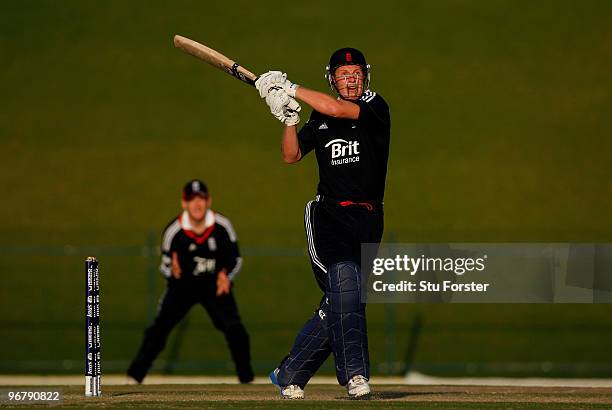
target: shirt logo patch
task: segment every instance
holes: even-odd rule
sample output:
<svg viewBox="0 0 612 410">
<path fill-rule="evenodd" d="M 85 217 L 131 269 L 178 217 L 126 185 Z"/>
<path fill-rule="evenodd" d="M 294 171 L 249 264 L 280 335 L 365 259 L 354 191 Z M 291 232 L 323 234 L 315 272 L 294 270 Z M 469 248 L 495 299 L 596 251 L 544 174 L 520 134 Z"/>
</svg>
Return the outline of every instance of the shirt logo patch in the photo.
<svg viewBox="0 0 612 410">
<path fill-rule="evenodd" d="M 210 237 L 208 240 L 208 246 L 211 251 L 215 251 L 217 248 L 217 246 L 216 241 L 214 237 Z"/>
<path fill-rule="evenodd" d="M 191 243 L 188 248 L 189 251 L 192 252 L 196 250 L 197 249 L 197 245 L 195 243 Z"/>
<path fill-rule="evenodd" d="M 331 148 L 331 165 L 340 165 L 350 163 L 359 162 L 359 142 L 355 141 L 349 141 L 342 139 L 333 139 L 326 144 L 325 148 Z"/>
<path fill-rule="evenodd" d="M 366 90 L 360 98 L 360 100 L 367 102 L 371 102 L 376 96 L 376 92 L 370 91 L 371 90 Z"/>
<path fill-rule="evenodd" d="M 328 129 L 328 127 L 326 123 L 325 122 L 321 124 L 318 129 L 322 130 L 327 129 Z"/>
<path fill-rule="evenodd" d="M 201 257 L 194 257 L 193 259 L 196 265 L 193 271 L 193 276 L 199 276 L 203 273 L 211 273 L 215 271 L 216 261 L 215 259 L 209 259 Z"/>
</svg>

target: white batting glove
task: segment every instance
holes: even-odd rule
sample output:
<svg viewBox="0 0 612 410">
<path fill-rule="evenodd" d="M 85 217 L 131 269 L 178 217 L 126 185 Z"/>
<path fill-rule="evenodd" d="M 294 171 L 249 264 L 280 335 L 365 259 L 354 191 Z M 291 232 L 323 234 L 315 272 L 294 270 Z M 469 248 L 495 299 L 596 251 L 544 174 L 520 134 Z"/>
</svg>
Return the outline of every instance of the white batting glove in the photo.
<svg viewBox="0 0 612 410">
<path fill-rule="evenodd" d="M 285 105 L 284 109 L 287 111 L 300 112 L 301 110 L 301 106 L 297 100 L 290 96 L 289 103 Z"/>
<path fill-rule="evenodd" d="M 285 110 L 284 112 L 276 113 L 278 114 L 273 114 L 279 121 L 287 126 L 293 126 L 297 125 L 300 121 L 300 119 L 299 115 L 297 111 Z"/>
<path fill-rule="evenodd" d="M 300 121 L 300 117 L 299 116 L 298 111 L 286 111 L 285 118 L 283 122 L 286 126 L 293 126 L 297 125 Z"/>
<path fill-rule="evenodd" d="M 266 98 L 266 102 L 268 105 L 273 116 L 286 125 L 295 125 L 299 123 L 300 119 L 298 113 L 301 109 L 300 104 L 293 98 L 288 96 L 288 95 L 283 89 L 273 88 L 268 94 Z"/>
<path fill-rule="evenodd" d="M 287 75 L 285 72 L 280 79 L 276 78 L 275 77 L 275 82 L 272 84 L 276 87 L 278 87 L 284 90 L 289 96 L 294 98 L 296 94 L 297 89 L 299 85 L 293 83 L 287 79 Z"/>
<path fill-rule="evenodd" d="M 282 112 L 285 105 L 289 104 L 290 98 L 287 93 L 283 90 L 278 88 L 273 88 L 269 90 L 265 99 L 266 103 L 269 107 L 271 112 L 275 115 Z"/>
<path fill-rule="evenodd" d="M 286 78 L 281 71 L 269 71 L 259 76 L 259 77 L 255 83 L 255 87 L 259 92 L 261 98 L 267 98 L 269 91 L 273 88 L 278 87 L 278 84 L 284 82 Z"/>
<path fill-rule="evenodd" d="M 275 88 L 270 90 L 266 98 L 266 102 L 269 107 L 273 115 L 280 113 L 286 108 L 291 111 L 299 112 L 301 110 L 301 106 L 299 104 L 295 99 L 291 97 L 282 89 Z"/>
<path fill-rule="evenodd" d="M 258 90 L 260 94 L 261 98 L 266 98 L 270 90 L 274 88 L 282 88 L 291 97 L 295 97 L 296 91 L 299 85 L 295 84 L 291 82 L 287 79 L 287 74 L 279 71 L 269 71 L 269 72 L 262 74 L 255 83 L 255 85 Z"/>
<path fill-rule="evenodd" d="M 297 89 L 300 86 L 291 82 L 286 78 L 287 74 L 284 74 L 285 81 L 281 84 L 277 84 L 282 87 L 289 96 L 295 98 Z"/>
</svg>

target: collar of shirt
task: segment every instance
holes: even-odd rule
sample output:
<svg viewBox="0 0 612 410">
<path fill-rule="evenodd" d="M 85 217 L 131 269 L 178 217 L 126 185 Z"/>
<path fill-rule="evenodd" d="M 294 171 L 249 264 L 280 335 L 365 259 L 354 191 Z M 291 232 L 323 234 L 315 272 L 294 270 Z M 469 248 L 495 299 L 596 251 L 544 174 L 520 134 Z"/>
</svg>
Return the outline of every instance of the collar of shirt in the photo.
<svg viewBox="0 0 612 410">
<path fill-rule="evenodd" d="M 185 230 L 192 231 L 193 229 L 189 216 L 188 211 L 184 211 L 180 219 L 181 224 L 181 228 Z M 207 229 L 214 225 L 216 220 L 214 213 L 210 208 L 206 213 L 205 218 L 205 225 L 204 229 Z"/>
</svg>

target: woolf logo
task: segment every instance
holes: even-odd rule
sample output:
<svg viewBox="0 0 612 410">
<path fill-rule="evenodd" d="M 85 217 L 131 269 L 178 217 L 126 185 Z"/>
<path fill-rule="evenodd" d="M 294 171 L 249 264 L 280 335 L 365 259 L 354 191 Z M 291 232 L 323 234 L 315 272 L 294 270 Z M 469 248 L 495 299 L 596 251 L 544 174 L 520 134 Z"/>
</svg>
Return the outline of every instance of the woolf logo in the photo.
<svg viewBox="0 0 612 410">
<path fill-rule="evenodd" d="M 338 165 L 350 163 L 359 161 L 359 142 L 355 141 L 349 141 L 342 139 L 333 139 L 326 144 L 324 148 L 331 148 L 331 165 Z"/>
</svg>

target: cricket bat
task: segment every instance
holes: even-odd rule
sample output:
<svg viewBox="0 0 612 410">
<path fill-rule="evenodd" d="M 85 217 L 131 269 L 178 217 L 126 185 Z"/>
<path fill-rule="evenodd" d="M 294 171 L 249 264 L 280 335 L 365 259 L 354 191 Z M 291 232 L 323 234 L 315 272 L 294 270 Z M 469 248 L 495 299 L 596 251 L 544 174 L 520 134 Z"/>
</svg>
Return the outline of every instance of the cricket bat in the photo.
<svg viewBox="0 0 612 410">
<path fill-rule="evenodd" d="M 206 62 L 215 67 L 220 69 L 242 81 L 252 86 L 254 86 L 258 76 L 241 66 L 236 62 L 215 50 L 193 40 L 179 35 L 174 35 L 174 45 L 189 54 Z"/>
</svg>

